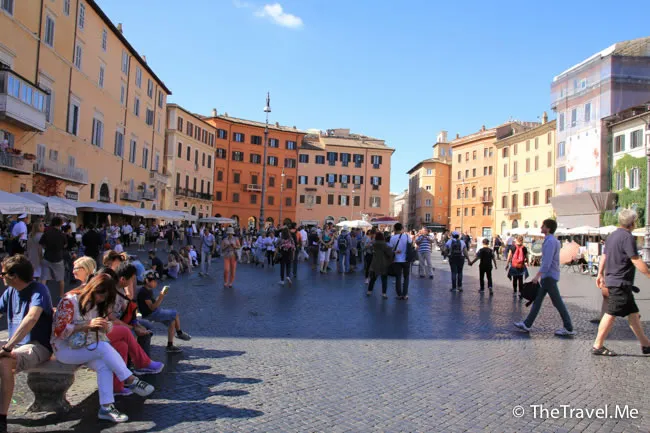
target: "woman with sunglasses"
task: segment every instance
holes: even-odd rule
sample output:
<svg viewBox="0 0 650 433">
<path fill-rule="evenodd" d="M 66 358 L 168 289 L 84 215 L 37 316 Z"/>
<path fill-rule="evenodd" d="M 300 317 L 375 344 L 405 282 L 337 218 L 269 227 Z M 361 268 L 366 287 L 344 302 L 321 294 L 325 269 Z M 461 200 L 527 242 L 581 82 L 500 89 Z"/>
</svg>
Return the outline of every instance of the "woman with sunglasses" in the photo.
<svg viewBox="0 0 650 433">
<path fill-rule="evenodd" d="M 128 421 L 128 416 L 118 411 L 114 406 L 113 373 L 134 393 L 144 398 L 154 392 L 153 386 L 137 378 L 127 367 L 120 355 L 107 340 L 106 334 L 112 330 L 112 323 L 105 318 L 109 313 L 109 306 L 114 304 L 117 290 L 115 281 L 108 274 L 94 276 L 82 289 L 68 292 L 60 302 L 55 314 L 51 342 L 57 360 L 65 364 L 84 365 L 97 372 L 100 407 L 97 418 L 119 423 Z"/>
<path fill-rule="evenodd" d="M 81 286 L 77 289 L 79 289 L 85 285 L 96 270 L 96 263 L 94 259 L 88 256 L 83 256 L 74 261 L 73 266 L 72 272 L 75 279 L 81 282 Z"/>
</svg>

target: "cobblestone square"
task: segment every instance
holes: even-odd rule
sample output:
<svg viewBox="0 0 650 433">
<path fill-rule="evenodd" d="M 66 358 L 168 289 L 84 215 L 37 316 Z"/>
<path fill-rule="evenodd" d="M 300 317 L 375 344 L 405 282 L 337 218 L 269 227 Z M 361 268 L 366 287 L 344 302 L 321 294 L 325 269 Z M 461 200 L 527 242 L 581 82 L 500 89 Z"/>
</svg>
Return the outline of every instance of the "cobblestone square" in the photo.
<svg viewBox="0 0 650 433">
<path fill-rule="evenodd" d="M 112 425 L 95 420 L 98 404 L 94 374 L 81 370 L 68 396 L 75 409 L 63 417 L 25 414 L 32 397 L 25 384 L 25 375 L 19 376 L 10 418 L 10 431 L 146 432 L 302 432 L 306 431 L 357 432 L 374 431 L 435 432 L 545 432 L 650 431 L 648 362 L 624 320 L 618 321 L 608 345 L 622 355 L 614 359 L 594 357 L 588 352 L 597 328 L 588 320 L 596 316 L 601 301 L 590 277 L 564 272 L 560 286 L 578 334 L 571 339 L 556 338 L 552 332 L 562 324 L 548 298 L 530 336 L 517 331 L 511 324 L 525 315 L 529 309 L 514 298 L 500 261 L 495 277 L 495 296 L 478 294 L 477 267 L 465 268 L 465 292 L 451 294 L 449 268 L 436 256 L 435 280 L 412 278 L 408 302 L 396 301 L 391 280 L 388 300 L 381 300 L 379 289 L 367 299 L 361 273 L 315 275 L 304 262 L 299 265 L 299 277 L 292 287 L 279 285 L 279 267 L 272 270 L 240 264 L 234 289 L 223 289 L 221 260 L 214 260 L 211 277 L 201 279 L 197 274 L 167 283 L 172 287 L 165 306 L 179 309 L 184 328 L 194 336 L 191 342 L 182 344 L 184 354 L 168 356 L 164 353 L 165 329 L 157 325 L 152 358 L 167 363 L 163 374 L 147 377 L 158 388 L 151 398 L 121 397 L 116 404 L 132 418 L 128 424 Z M 562 405 L 591 410 L 609 405 L 609 415 L 615 415 L 614 405 L 627 405 L 640 413 L 636 419 L 535 418 L 531 404 L 560 409 Z M 642 291 L 638 299 L 643 314 L 648 314 L 648 284 L 640 280 Z M 519 404 L 525 413 L 518 419 L 512 413 Z"/>
</svg>

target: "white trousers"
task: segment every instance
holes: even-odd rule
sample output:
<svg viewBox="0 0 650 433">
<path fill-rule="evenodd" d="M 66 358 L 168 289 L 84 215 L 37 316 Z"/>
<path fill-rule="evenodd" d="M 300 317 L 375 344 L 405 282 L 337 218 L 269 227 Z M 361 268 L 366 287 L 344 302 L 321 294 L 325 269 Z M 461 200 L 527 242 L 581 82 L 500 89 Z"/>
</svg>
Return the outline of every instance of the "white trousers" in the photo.
<svg viewBox="0 0 650 433">
<path fill-rule="evenodd" d="M 114 403 L 113 385 L 113 374 L 115 374 L 120 381 L 124 381 L 133 374 L 127 367 L 118 352 L 107 342 L 102 342 L 90 345 L 91 349 L 97 346 L 96 350 L 88 350 L 88 348 L 76 349 L 65 347 L 55 350 L 55 354 L 58 361 L 65 364 L 79 365 L 84 364 L 97 373 L 97 382 L 99 394 L 99 400 L 101 405 L 105 405 Z"/>
<path fill-rule="evenodd" d="M 329 262 L 331 253 L 331 248 L 325 251 L 319 250 L 319 261 L 320 263 Z"/>
</svg>

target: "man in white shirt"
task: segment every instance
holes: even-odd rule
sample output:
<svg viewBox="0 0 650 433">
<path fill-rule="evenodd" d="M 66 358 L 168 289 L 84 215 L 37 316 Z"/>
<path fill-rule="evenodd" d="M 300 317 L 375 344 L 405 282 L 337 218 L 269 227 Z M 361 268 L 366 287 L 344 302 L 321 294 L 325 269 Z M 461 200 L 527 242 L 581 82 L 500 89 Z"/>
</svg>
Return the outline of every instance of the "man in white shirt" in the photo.
<svg viewBox="0 0 650 433">
<path fill-rule="evenodd" d="M 130 246 L 131 236 L 133 230 L 132 226 L 128 223 L 127 223 L 123 226 L 122 230 L 123 236 L 122 244 L 123 242 L 125 248 Z"/>
<path fill-rule="evenodd" d="M 398 263 L 398 272 L 396 278 L 396 290 L 398 299 L 407 301 L 408 297 L 409 276 L 410 270 L 410 263 L 406 261 L 408 244 L 413 243 L 409 235 L 402 232 L 403 228 L 402 223 L 396 223 L 394 226 L 394 235 L 390 237 L 389 245 L 395 253 L 394 263 Z M 402 275 L 403 277 L 403 287 L 402 284 Z"/>
<path fill-rule="evenodd" d="M 26 222 L 27 214 L 20 214 L 17 221 L 13 227 L 11 233 L 12 240 L 11 241 L 11 255 L 18 254 L 23 254 L 25 250 L 25 246 L 27 239 L 28 234 Z"/>
<path fill-rule="evenodd" d="M 507 234 L 508 237 L 506 243 L 506 247 L 504 250 L 504 260 L 506 260 L 509 252 L 512 247 L 513 247 L 514 243 L 514 236 L 511 235 L 509 231 Z"/>
</svg>

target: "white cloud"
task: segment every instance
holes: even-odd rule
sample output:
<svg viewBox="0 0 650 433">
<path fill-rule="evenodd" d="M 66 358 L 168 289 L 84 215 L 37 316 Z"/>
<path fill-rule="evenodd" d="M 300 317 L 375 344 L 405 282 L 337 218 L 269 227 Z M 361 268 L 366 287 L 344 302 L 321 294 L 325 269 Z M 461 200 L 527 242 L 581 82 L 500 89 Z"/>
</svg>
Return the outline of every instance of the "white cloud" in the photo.
<svg viewBox="0 0 650 433">
<path fill-rule="evenodd" d="M 256 11 L 255 15 L 259 17 L 267 18 L 276 24 L 287 28 L 298 29 L 302 28 L 304 24 L 301 18 L 292 14 L 285 12 L 279 3 L 272 4 L 266 4 L 263 8 Z M 242 4 L 237 0 L 235 2 Z"/>
</svg>

